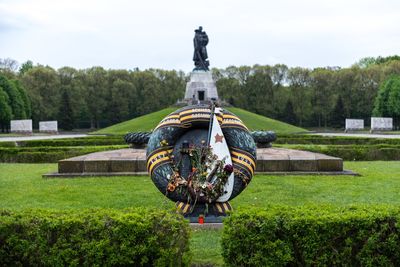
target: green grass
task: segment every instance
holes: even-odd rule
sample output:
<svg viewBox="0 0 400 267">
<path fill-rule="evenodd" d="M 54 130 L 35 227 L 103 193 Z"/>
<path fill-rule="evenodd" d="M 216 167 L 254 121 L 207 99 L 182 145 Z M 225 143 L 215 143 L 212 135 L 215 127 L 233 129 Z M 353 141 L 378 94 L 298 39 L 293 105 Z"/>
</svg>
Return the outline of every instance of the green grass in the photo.
<svg viewBox="0 0 400 267">
<path fill-rule="evenodd" d="M 152 131 L 164 117 L 176 110 L 177 109 L 173 107 L 169 107 L 171 108 L 166 108 L 159 111 L 155 112 L 123 122 L 119 123 L 103 129 L 91 133 L 93 134 L 105 134 L 120 135 L 124 135 L 129 132 L 146 131 Z"/>
<path fill-rule="evenodd" d="M 231 107 L 227 109 L 239 117 L 250 130 L 270 130 L 274 131 L 278 134 L 290 134 L 294 133 L 307 132 L 307 130 L 302 128 L 297 127 L 289 124 L 260 115 L 238 108 Z"/>
<path fill-rule="evenodd" d="M 112 208 L 119 209 L 142 206 L 168 209 L 174 207 L 173 203 L 165 198 L 156 188 L 148 177 L 104 177 L 61 179 L 43 179 L 42 174 L 57 170 L 57 164 L 0 164 L 0 207 L 12 209 L 39 208 L 61 209 Z M 257 175 L 242 194 L 231 202 L 234 209 L 245 209 L 250 206 L 263 208 L 273 205 L 286 205 L 295 206 L 311 204 L 329 204 L 339 206 L 344 206 L 352 204 L 385 204 L 400 205 L 400 162 L 345 162 L 345 169 L 351 169 L 363 176 L 321 176 L 317 175 L 305 176 L 273 176 Z M 192 233 L 191 242 L 191 247 L 194 256 L 193 260 L 195 264 L 213 264 L 217 266 L 222 265 L 220 242 L 221 230 L 197 230 Z"/>
<path fill-rule="evenodd" d="M 130 132 L 143 131 L 152 131 L 162 119 L 178 108 L 170 107 L 172 108 L 166 108 L 159 111 L 136 118 L 128 121 L 122 122 L 100 130 L 91 133 L 93 134 L 100 134 L 123 135 Z M 238 108 L 231 107 L 227 109 L 239 117 L 250 130 L 272 130 L 279 134 L 287 134 L 303 132 L 307 132 L 307 130 L 282 122 L 275 120 Z"/>
<path fill-rule="evenodd" d="M 199 265 L 208 266 L 206 265 L 223 266 L 223 259 L 221 255 L 222 250 L 221 249 L 220 242 L 222 230 L 221 229 L 215 230 L 202 230 L 196 229 L 192 231 L 190 243 L 190 248 L 193 254 L 193 263 Z"/>
</svg>

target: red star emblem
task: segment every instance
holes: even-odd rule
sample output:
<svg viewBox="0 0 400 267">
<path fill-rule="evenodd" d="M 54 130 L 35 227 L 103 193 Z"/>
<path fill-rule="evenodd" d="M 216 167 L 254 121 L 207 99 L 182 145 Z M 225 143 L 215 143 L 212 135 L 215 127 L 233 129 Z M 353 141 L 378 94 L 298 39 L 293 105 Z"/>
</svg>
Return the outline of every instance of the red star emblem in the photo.
<svg viewBox="0 0 400 267">
<path fill-rule="evenodd" d="M 223 135 L 219 135 L 218 132 L 215 136 L 215 143 L 219 143 L 217 142 L 223 143 L 223 140 L 224 136 Z"/>
</svg>

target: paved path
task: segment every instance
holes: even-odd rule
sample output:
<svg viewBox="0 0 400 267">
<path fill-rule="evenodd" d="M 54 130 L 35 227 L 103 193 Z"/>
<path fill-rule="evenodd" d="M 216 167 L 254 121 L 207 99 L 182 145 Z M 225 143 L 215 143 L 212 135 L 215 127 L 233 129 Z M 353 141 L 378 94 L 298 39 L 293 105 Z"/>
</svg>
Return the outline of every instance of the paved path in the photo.
<svg viewBox="0 0 400 267">
<path fill-rule="evenodd" d="M 76 138 L 89 136 L 86 134 L 61 134 L 59 135 L 54 135 L 34 136 L 28 136 L 8 137 L 0 137 L 0 142 L 12 142 L 36 140 L 58 139 L 67 138 Z"/>
<path fill-rule="evenodd" d="M 400 137 L 400 135 L 398 134 L 375 134 L 351 133 L 313 133 L 312 135 L 328 136 L 328 137 L 332 136 L 333 137 L 337 136 L 350 137 L 357 137 L 374 138 L 378 138 L 395 139 L 399 139 Z"/>
</svg>

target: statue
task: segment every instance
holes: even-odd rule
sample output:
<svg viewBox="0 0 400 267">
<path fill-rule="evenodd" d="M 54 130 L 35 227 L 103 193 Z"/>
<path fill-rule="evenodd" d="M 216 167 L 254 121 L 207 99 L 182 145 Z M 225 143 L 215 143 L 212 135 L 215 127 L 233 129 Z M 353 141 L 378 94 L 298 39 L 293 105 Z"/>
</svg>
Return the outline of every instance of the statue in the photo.
<svg viewBox="0 0 400 267">
<path fill-rule="evenodd" d="M 193 59 L 195 66 L 196 66 L 194 70 L 203 70 L 208 71 L 209 61 L 207 60 L 208 56 L 207 54 L 206 45 L 207 45 L 209 40 L 207 35 L 205 31 L 201 30 L 204 29 L 200 26 L 199 28 L 195 30 L 194 43 L 194 54 Z"/>
</svg>

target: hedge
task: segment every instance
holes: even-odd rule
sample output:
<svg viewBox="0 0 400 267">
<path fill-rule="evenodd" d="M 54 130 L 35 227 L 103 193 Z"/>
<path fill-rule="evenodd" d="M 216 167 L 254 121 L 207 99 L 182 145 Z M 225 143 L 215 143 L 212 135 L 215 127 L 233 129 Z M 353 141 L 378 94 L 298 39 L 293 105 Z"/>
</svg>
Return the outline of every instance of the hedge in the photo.
<svg viewBox="0 0 400 267">
<path fill-rule="evenodd" d="M 125 211 L 105 210 L 61 211 L 38 210 L 18 211 L 0 210 L 0 265 L 5 266 L 127 266 L 187 266 L 190 260 L 189 243 L 190 230 L 187 221 L 180 215 L 170 212 L 145 209 L 134 209 Z"/>
<path fill-rule="evenodd" d="M 15 163 L 51 163 L 58 162 L 59 160 L 82 155 L 95 152 L 111 150 L 119 149 L 128 147 L 128 145 L 121 145 L 119 146 L 102 146 L 68 147 L 26 147 L 4 148 L 0 148 L 0 162 Z"/>
<path fill-rule="evenodd" d="M 17 143 L 16 145 L 16 142 L 10 142 L 6 141 L 8 142 L 0 142 L 0 147 L 16 147 Z"/>
<path fill-rule="evenodd" d="M 278 135 L 277 139 L 273 144 L 302 144 L 337 145 L 370 145 L 381 144 L 396 145 L 400 145 L 400 139 L 377 138 L 355 137 L 345 137 L 341 136 L 333 137 L 328 137 L 313 135 Z"/>
<path fill-rule="evenodd" d="M 18 146 L 25 147 L 36 147 L 40 146 L 53 147 L 76 146 L 84 146 L 107 145 L 122 145 L 126 144 L 122 136 L 111 137 L 105 136 L 100 136 L 96 137 L 89 137 L 77 138 L 61 139 L 41 140 L 21 141 L 17 142 Z"/>
<path fill-rule="evenodd" d="M 251 210 L 234 213 L 224 221 L 224 228 L 221 241 L 224 260 L 228 266 L 400 266 L 400 208 L 377 206 L 373 207 L 366 206 L 360 207 L 337 208 L 329 207 L 278 207 L 259 211 Z"/>
<path fill-rule="evenodd" d="M 282 147 L 299 150 L 303 150 L 330 155 L 330 156 L 339 157 L 347 161 L 373 161 L 380 160 L 384 161 L 395 160 L 400 160 L 400 145 L 390 145 L 382 144 L 380 145 L 277 145 L 274 147 Z"/>
</svg>

